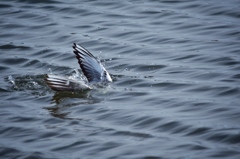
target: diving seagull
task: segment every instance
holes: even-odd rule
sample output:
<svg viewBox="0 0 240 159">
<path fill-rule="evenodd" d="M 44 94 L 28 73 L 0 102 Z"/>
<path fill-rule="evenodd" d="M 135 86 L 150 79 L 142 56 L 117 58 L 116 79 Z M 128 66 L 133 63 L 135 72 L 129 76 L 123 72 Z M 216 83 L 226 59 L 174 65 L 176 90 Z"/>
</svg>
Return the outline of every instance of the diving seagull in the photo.
<svg viewBox="0 0 240 159">
<path fill-rule="evenodd" d="M 107 71 L 98 59 L 91 54 L 88 50 L 81 46 L 74 43 L 73 46 L 73 51 L 76 56 L 77 59 L 81 69 L 88 82 L 82 81 L 84 80 L 79 81 L 60 76 L 50 74 L 49 73 L 45 79 L 45 81 L 50 88 L 56 91 L 78 91 L 92 89 L 92 85 L 97 84 L 105 84 L 111 82 L 112 82 L 112 80 L 108 72 Z"/>
</svg>

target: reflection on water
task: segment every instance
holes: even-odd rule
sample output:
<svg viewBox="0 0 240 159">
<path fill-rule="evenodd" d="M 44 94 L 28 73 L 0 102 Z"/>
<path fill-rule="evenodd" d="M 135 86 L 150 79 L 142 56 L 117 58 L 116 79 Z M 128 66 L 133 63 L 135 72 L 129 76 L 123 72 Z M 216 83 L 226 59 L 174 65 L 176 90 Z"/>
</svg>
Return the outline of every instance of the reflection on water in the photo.
<svg viewBox="0 0 240 159">
<path fill-rule="evenodd" d="M 56 0 L 40 1 L 22 0 L 0 1 L 1 25 L 0 38 L 0 93 L 1 99 L 0 110 L 0 137 L 1 143 L 0 154 L 2 158 L 136 158 L 240 158 L 240 152 L 239 146 L 240 140 L 239 129 L 240 115 L 239 102 L 240 92 L 239 83 L 240 79 L 239 18 L 239 0 L 232 0 L 224 2 L 199 0 L 193 1 L 84 1 L 80 3 L 74 0 L 64 2 Z M 100 58 L 111 75 L 114 82 L 108 86 L 84 92 L 54 92 L 43 82 L 47 73 L 70 77 L 76 79 L 82 79 L 78 64 L 71 47 L 73 42 L 80 43 L 96 56 Z"/>
<path fill-rule="evenodd" d="M 49 107 L 45 107 L 50 113 L 52 115 L 55 117 L 62 118 L 67 118 L 68 113 L 63 111 L 66 110 L 70 107 L 77 106 L 83 104 L 89 104 L 93 101 L 90 96 L 89 91 L 84 91 L 86 92 L 62 92 L 60 93 L 56 92 L 52 98 L 52 100 L 51 100 L 54 104 L 53 106 Z M 76 99 L 78 98 L 81 102 L 74 103 L 70 102 L 72 99 Z"/>
<path fill-rule="evenodd" d="M 57 104 L 60 104 L 62 100 L 64 100 L 66 98 L 81 98 L 79 99 L 84 98 L 82 99 L 89 98 L 87 99 L 91 98 L 89 96 L 89 90 L 82 92 L 59 92 L 61 93 L 56 92 L 53 97 L 52 100 L 53 101 Z"/>
</svg>

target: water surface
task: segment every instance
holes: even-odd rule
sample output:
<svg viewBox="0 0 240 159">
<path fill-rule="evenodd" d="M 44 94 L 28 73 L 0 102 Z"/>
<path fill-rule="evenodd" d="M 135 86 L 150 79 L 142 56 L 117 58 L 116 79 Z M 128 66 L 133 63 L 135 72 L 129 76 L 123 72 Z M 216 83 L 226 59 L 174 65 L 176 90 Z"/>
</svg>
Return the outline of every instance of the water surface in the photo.
<svg viewBox="0 0 240 159">
<path fill-rule="evenodd" d="M 157 158 L 230 158 L 236 159 L 240 157 L 240 86 L 240 23 L 239 0 L 231 0 L 222 2 L 214 0 L 176 1 L 105 1 L 84 1 L 70 0 L 65 2 L 58 0 L 14 0 L 0 2 L 1 26 L 0 37 L 0 93 L 1 99 L 0 110 L 0 158 L 57 158 L 61 159 L 70 158 L 117 158 L 121 159 L 128 158 L 140 159 Z M 44 82 L 44 78 L 47 73 L 51 73 L 63 76 L 74 76 L 76 69 L 80 69 L 71 48 L 73 42 L 81 44 L 101 60 L 115 81 L 106 88 L 78 93 L 57 93 L 49 89 Z"/>
</svg>

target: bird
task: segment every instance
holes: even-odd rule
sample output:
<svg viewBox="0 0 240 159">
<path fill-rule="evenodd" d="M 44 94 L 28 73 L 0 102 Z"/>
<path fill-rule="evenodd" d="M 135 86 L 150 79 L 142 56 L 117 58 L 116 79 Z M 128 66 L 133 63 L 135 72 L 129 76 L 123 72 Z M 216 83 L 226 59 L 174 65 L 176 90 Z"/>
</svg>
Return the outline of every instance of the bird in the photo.
<svg viewBox="0 0 240 159">
<path fill-rule="evenodd" d="M 49 74 L 46 75 L 45 81 L 46 83 L 52 90 L 57 91 L 80 91 L 89 90 L 93 89 L 93 86 L 97 84 L 105 84 L 109 83 L 113 81 L 109 73 L 108 72 L 99 60 L 95 57 L 86 49 L 82 46 L 75 43 L 73 43 L 73 53 L 75 54 L 83 74 L 86 77 L 87 81 L 86 83 L 84 80 L 78 80 L 70 79 L 66 77 L 57 75 Z"/>
</svg>

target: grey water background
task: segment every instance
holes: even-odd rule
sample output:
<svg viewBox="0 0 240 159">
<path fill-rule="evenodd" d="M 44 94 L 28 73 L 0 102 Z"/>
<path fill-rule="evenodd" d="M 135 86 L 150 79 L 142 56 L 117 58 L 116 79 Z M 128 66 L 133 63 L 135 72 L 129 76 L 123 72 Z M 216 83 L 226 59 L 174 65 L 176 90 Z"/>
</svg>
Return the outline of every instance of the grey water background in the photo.
<svg viewBox="0 0 240 159">
<path fill-rule="evenodd" d="M 213 0 L 156 1 L 152 0 L 100 1 L 21 0 L 1 1 L 0 3 L 0 122 L 0 158 L 28 159 L 33 158 L 74 158 L 134 159 L 173 158 L 240 158 L 240 19 L 240 0 L 221 1 Z M 51 73 L 64 76 L 72 76 L 79 67 L 71 48 L 73 42 L 81 44 L 101 60 L 115 81 L 106 88 L 79 93 L 57 93 L 49 89 L 44 82 L 44 78 L 47 73 Z"/>
</svg>

